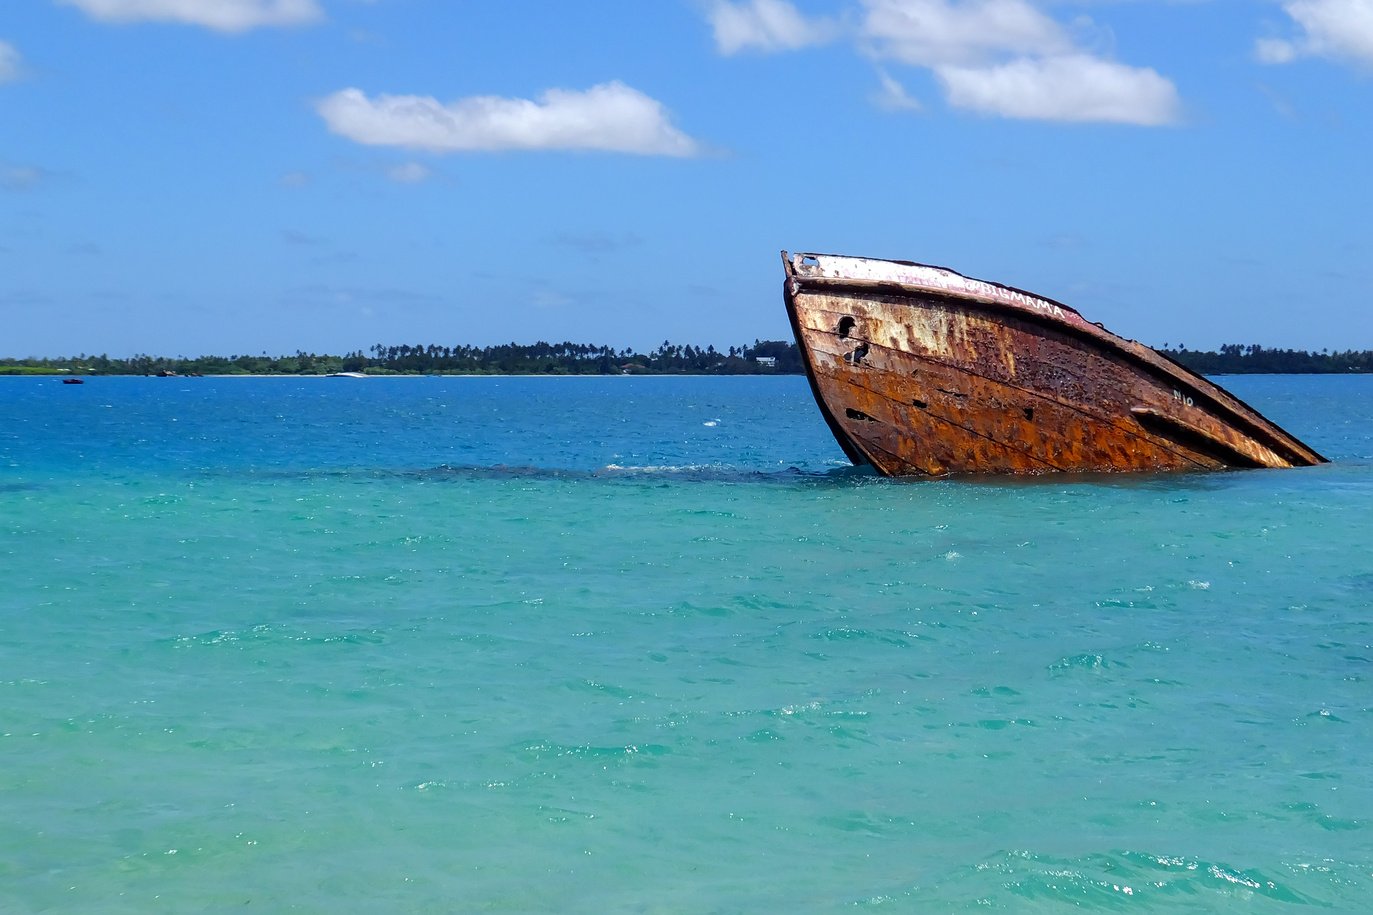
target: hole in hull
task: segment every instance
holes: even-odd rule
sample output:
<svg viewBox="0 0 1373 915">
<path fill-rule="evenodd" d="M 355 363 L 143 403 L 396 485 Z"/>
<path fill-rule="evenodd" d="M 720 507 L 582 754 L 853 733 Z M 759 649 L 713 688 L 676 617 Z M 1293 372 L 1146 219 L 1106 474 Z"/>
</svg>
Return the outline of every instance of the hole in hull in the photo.
<svg viewBox="0 0 1373 915">
<path fill-rule="evenodd" d="M 840 339 L 847 339 L 855 326 L 856 320 L 850 316 L 846 316 L 841 318 L 836 329 L 836 333 Z"/>
<path fill-rule="evenodd" d="M 845 360 L 850 364 L 856 366 L 862 363 L 868 354 L 870 348 L 868 343 L 863 343 L 854 350 L 845 356 Z"/>
<path fill-rule="evenodd" d="M 845 413 L 848 418 L 861 421 L 872 422 L 876 421 L 873 417 L 859 410 L 852 408 L 846 408 Z"/>
</svg>

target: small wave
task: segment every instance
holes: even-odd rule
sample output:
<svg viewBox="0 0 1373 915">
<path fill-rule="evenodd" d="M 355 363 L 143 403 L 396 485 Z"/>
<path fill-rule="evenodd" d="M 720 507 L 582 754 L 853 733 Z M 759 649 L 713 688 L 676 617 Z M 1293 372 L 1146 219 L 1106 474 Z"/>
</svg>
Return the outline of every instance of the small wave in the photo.
<svg viewBox="0 0 1373 915">
<path fill-rule="evenodd" d="M 848 466 L 807 469 L 793 465 L 776 469 L 761 469 L 719 464 L 622 464 L 613 462 L 595 469 L 550 467 L 510 464 L 444 464 L 422 469 L 365 467 L 288 469 L 273 468 L 227 471 L 201 470 L 201 477 L 216 478 L 229 476 L 269 482 L 280 480 L 333 480 L 343 482 L 410 480 L 422 482 L 452 482 L 513 480 L 620 483 L 653 481 L 695 483 L 754 483 L 847 488 L 860 485 L 906 485 L 912 480 L 881 477 L 869 468 Z"/>
<path fill-rule="evenodd" d="M 977 864 L 963 867 L 943 879 L 903 894 L 908 898 L 936 903 L 941 899 L 977 897 L 979 904 L 993 910 L 1017 911 L 1068 906 L 1099 910 L 1175 911 L 1181 903 L 1193 910 L 1220 910 L 1230 906 L 1249 906 L 1260 900 L 1287 905 L 1340 908 L 1353 901 L 1366 899 L 1371 880 L 1360 868 L 1326 860 L 1266 863 L 1253 868 L 1183 856 L 1130 851 L 1118 851 L 1063 857 L 1018 850 L 1001 852 Z"/>
<path fill-rule="evenodd" d="M 904 637 L 906 633 L 893 630 L 872 630 L 841 625 L 827 628 L 813 634 L 811 638 L 819 640 L 835 642 L 865 642 L 881 644 L 901 648 L 911 647 L 911 641 Z"/>
<path fill-rule="evenodd" d="M 612 462 L 604 467 L 602 471 L 630 473 L 663 474 L 695 473 L 713 471 L 718 472 L 721 468 L 717 465 L 621 465 Z"/>
<path fill-rule="evenodd" d="M 198 634 L 178 636 L 166 641 L 177 648 L 192 648 L 228 645 L 236 647 L 244 647 L 253 645 L 294 643 L 303 644 L 378 644 L 385 641 L 384 634 L 372 629 L 322 634 L 312 634 L 285 626 L 263 624 L 240 630 L 214 630 Z"/>
<path fill-rule="evenodd" d="M 547 741 L 533 741 L 519 746 L 521 752 L 537 757 L 567 757 L 592 760 L 631 759 L 641 756 L 656 757 L 667 755 L 671 750 L 666 746 L 659 744 L 631 744 L 608 746 L 589 745 L 585 744 L 571 745 Z"/>
<path fill-rule="evenodd" d="M 595 479 L 635 481 L 661 479 L 668 481 L 695 482 L 737 482 L 782 483 L 824 479 L 824 474 L 804 470 L 794 466 L 776 470 L 748 469 L 716 464 L 700 464 L 624 465 L 612 463 L 589 475 Z"/>
<path fill-rule="evenodd" d="M 1051 675 L 1062 674 L 1081 670 L 1098 672 L 1117 667 L 1126 667 L 1124 663 L 1117 660 L 1112 660 L 1099 653 L 1081 653 L 1063 657 L 1049 665 L 1048 669 Z"/>
</svg>

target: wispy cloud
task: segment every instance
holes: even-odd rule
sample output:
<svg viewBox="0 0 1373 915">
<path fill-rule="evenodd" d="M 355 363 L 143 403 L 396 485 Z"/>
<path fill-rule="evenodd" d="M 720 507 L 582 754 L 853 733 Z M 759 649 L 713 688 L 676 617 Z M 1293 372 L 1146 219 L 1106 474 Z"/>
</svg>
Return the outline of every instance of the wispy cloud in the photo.
<svg viewBox="0 0 1373 915">
<path fill-rule="evenodd" d="M 1365 66 L 1373 66 L 1373 0 L 1289 0 L 1281 5 L 1300 32 L 1292 38 L 1264 38 L 1256 42 L 1255 53 L 1260 61 L 1273 64 L 1287 63 L 1305 56 L 1322 57 L 1353 62 Z"/>
<path fill-rule="evenodd" d="M 1061 233 L 1041 238 L 1038 243 L 1041 247 L 1053 250 L 1071 250 L 1080 249 L 1086 246 L 1084 239 L 1079 235 L 1068 233 Z"/>
<path fill-rule="evenodd" d="M 331 131 L 359 143 L 443 152 L 523 150 L 596 150 L 647 155 L 690 156 L 700 153 L 699 144 L 673 125 L 662 103 L 618 81 L 597 85 L 585 91 L 551 89 L 535 100 L 486 96 L 471 97 L 444 104 L 432 97 L 411 95 L 380 95 L 372 99 L 357 88 L 344 89 L 327 97 L 316 106 Z"/>
<path fill-rule="evenodd" d="M 748 5 L 722 2 L 707 9 L 721 53 L 752 46 L 772 50 L 793 50 L 816 42 L 804 37 L 837 34 L 834 22 L 853 22 L 853 27 L 842 31 L 859 52 L 873 61 L 929 69 L 936 77 L 950 106 L 999 117 L 1070 122 L 1100 122 L 1157 126 L 1177 122 L 1181 107 L 1174 83 L 1152 69 L 1117 62 L 1082 48 L 1072 33 L 1084 26 L 1086 20 L 1076 20 L 1071 30 L 1044 10 L 1047 0 L 856 0 L 854 14 L 828 19 L 808 19 L 786 0 L 752 0 Z M 879 66 L 875 104 L 892 110 L 920 108 L 896 77 Z M 722 38 L 721 10 L 734 18 L 726 18 L 728 42 Z"/>
<path fill-rule="evenodd" d="M 412 184 L 424 182 L 433 174 L 428 166 L 418 162 L 408 162 L 387 168 L 387 177 L 394 182 L 406 184 Z"/>
<path fill-rule="evenodd" d="M 716 46 L 720 53 L 728 55 L 751 49 L 767 52 L 796 49 L 826 42 L 835 36 L 835 26 L 830 20 L 808 19 L 786 0 L 747 0 L 743 2 L 716 0 L 707 8 L 707 15 L 713 29 Z"/>
<path fill-rule="evenodd" d="M 37 166 L 15 165 L 0 162 L 0 188 L 15 191 L 24 191 L 35 187 L 52 176 L 47 170 Z"/>
<path fill-rule="evenodd" d="M 983 64 L 999 54 L 1050 55 L 1072 52 L 1072 41 L 1059 24 L 1024 0 L 979 0 L 957 3 L 946 0 L 863 0 L 866 11 L 861 32 L 879 56 L 915 66 L 964 65 Z"/>
<path fill-rule="evenodd" d="M 282 239 L 289 245 L 295 246 L 314 247 L 325 244 L 324 240 L 320 238 L 296 229 L 284 229 L 282 232 Z"/>
<path fill-rule="evenodd" d="M 0 291 L 0 306 L 15 306 L 19 307 L 44 306 L 53 304 L 55 300 L 50 294 L 30 289 Z"/>
<path fill-rule="evenodd" d="M 615 252 L 642 244 L 643 240 L 640 236 L 632 233 L 613 235 L 607 233 L 593 232 L 561 232 L 549 238 L 548 242 L 556 246 L 571 249 L 587 255 L 597 255 Z"/>
<path fill-rule="evenodd" d="M 61 4 L 78 8 L 94 19 L 112 22 L 129 22 L 150 21 L 179 23 L 204 27 L 228 33 L 238 33 L 261 27 L 275 27 L 303 25 L 322 19 L 323 13 L 316 0 L 56 0 Z"/>
<path fill-rule="evenodd" d="M 878 107 L 891 111 L 914 111 L 921 110 L 923 106 L 907 92 L 905 86 L 891 76 L 884 70 L 879 69 L 877 73 L 881 89 L 874 95 L 873 101 Z"/>
<path fill-rule="evenodd" d="M 12 45 L 0 39 L 0 84 L 10 82 L 19 78 L 22 68 L 22 59 L 19 53 Z"/>
<path fill-rule="evenodd" d="M 373 309 L 380 307 L 388 309 L 432 307 L 440 303 L 441 299 L 432 293 L 397 287 L 375 287 L 343 286 L 328 284 L 308 284 L 287 289 L 283 295 L 283 304 L 293 306 L 335 308 L 354 308 L 368 314 L 374 313 Z"/>
<path fill-rule="evenodd" d="M 534 290 L 530 296 L 530 304 L 540 309 L 554 309 L 561 308 L 575 304 L 576 298 L 557 290 L 545 287 Z"/>
<path fill-rule="evenodd" d="M 1255 87 L 1258 92 L 1268 99 L 1277 114 L 1285 119 L 1296 119 L 1298 115 L 1297 108 L 1289 98 L 1272 87 L 1259 82 Z"/>
</svg>

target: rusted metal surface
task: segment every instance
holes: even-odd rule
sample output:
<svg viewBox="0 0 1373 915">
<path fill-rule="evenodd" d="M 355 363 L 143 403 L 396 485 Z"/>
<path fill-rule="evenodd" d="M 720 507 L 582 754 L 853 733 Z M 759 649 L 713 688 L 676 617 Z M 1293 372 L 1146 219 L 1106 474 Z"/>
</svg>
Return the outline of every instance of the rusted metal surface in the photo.
<svg viewBox="0 0 1373 915">
<path fill-rule="evenodd" d="M 1326 462 L 1324 458 L 1223 389 L 1137 342 L 1122 339 L 1058 302 L 935 267 L 874 259 L 784 252 L 786 304 L 817 402 L 848 458 L 890 476 L 1071 471 L 1157 471 L 1302 466 Z"/>
</svg>

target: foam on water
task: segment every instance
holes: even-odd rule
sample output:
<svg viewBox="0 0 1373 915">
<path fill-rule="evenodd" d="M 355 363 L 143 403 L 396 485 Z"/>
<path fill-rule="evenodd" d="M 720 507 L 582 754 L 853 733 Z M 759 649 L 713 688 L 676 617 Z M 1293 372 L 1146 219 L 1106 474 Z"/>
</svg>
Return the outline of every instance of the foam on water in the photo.
<svg viewBox="0 0 1373 915">
<path fill-rule="evenodd" d="M 1083 480 L 892 482 L 834 469 L 835 450 L 801 379 L 396 380 L 380 386 L 238 380 L 158 389 L 153 380 L 94 379 L 79 392 L 118 406 L 102 419 L 28 380 L 0 391 L 0 555 L 6 588 L 0 594 L 0 909 L 19 911 L 146 912 L 253 907 L 269 911 L 816 911 L 871 907 L 901 911 L 1212 911 L 1365 910 L 1373 887 L 1370 668 L 1373 663 L 1373 392 L 1364 379 L 1258 379 L 1240 395 L 1280 417 L 1338 463 L 1305 471 Z M 500 424 L 448 422 L 457 405 L 466 416 L 505 416 Z"/>
</svg>

